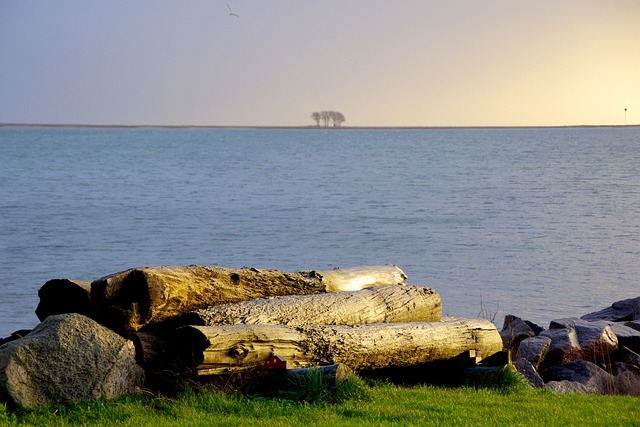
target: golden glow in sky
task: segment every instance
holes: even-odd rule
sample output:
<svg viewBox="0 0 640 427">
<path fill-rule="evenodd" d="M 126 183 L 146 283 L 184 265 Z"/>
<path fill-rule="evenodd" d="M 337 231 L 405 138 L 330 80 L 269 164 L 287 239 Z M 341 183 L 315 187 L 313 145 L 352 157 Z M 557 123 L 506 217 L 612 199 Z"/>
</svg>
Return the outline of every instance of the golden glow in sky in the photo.
<svg viewBox="0 0 640 427">
<path fill-rule="evenodd" d="M 311 125 L 310 113 L 321 110 L 341 111 L 346 117 L 345 126 L 469 126 L 620 125 L 626 123 L 640 124 L 640 0 L 479 1 L 475 0 L 431 1 L 393 1 L 363 0 L 310 2 L 287 0 L 260 2 L 245 0 L 176 2 L 167 0 L 109 1 L 36 0 L 27 2 L 0 1 L 0 123 L 53 123 L 154 125 Z M 227 3 L 238 16 L 230 16 Z"/>
</svg>

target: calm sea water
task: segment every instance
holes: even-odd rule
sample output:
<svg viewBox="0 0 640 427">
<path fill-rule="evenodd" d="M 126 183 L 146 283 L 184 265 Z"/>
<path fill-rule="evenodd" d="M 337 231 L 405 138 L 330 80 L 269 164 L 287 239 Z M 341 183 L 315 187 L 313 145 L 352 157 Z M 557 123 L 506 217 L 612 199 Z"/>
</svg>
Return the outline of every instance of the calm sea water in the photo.
<svg viewBox="0 0 640 427">
<path fill-rule="evenodd" d="M 512 313 L 546 325 L 553 318 L 579 315 L 608 306 L 616 300 L 640 296 L 640 127 L 582 128 L 391 130 L 82 128 L 0 127 L 0 336 L 38 324 L 34 312 L 38 302 L 37 291 L 50 278 L 71 278 L 89 281 L 111 273 L 138 266 L 203 264 L 231 267 L 251 266 L 292 271 L 393 263 L 404 269 L 411 284 L 431 286 L 442 295 L 444 314 L 477 317 L 483 309 L 500 327 L 503 314 Z"/>
</svg>

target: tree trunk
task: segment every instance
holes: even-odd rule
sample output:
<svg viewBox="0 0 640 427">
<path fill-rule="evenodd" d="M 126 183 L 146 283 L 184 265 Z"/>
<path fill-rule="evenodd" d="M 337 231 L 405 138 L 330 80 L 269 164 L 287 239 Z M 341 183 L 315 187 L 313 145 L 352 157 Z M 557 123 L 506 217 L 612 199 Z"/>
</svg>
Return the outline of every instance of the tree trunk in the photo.
<svg viewBox="0 0 640 427">
<path fill-rule="evenodd" d="M 119 332 L 129 332 L 136 331 L 146 326 L 161 323 L 191 311 L 214 305 L 244 301 L 255 298 L 295 294 L 313 294 L 343 290 L 354 290 L 380 285 L 405 284 L 407 276 L 397 266 L 360 267 L 322 272 L 311 271 L 295 273 L 272 270 L 249 268 L 238 269 L 204 266 L 153 267 L 128 270 L 98 279 L 91 284 L 91 299 L 97 311 L 97 321 Z"/>
<path fill-rule="evenodd" d="M 312 295 L 293 295 L 262 299 L 255 299 L 239 303 L 214 306 L 199 310 L 188 316 L 189 324 L 198 325 L 270 324 L 296 325 L 315 324 L 322 325 L 379 323 L 423 321 L 441 321 L 442 308 L 440 296 L 430 288 L 417 286 L 381 286 L 350 292 L 342 292 Z"/>
<path fill-rule="evenodd" d="M 342 363 L 355 370 L 365 370 L 392 367 L 403 367 L 450 359 L 468 350 L 474 350 L 481 359 L 502 350 L 502 340 L 494 324 L 484 319 L 447 318 L 444 322 L 379 323 L 364 325 L 326 325 L 306 326 L 266 325 L 198 326 L 189 326 L 178 329 L 179 340 L 174 346 L 187 351 L 182 357 L 193 361 L 198 375 L 222 374 L 240 371 L 264 365 L 271 355 L 287 360 L 295 368 Z"/>
<path fill-rule="evenodd" d="M 92 317 L 95 315 L 90 299 L 90 282 L 79 281 L 68 279 L 53 279 L 48 281 L 39 289 L 38 294 L 40 300 L 35 312 L 40 321 L 52 315 L 68 313 L 77 313 Z"/>
</svg>

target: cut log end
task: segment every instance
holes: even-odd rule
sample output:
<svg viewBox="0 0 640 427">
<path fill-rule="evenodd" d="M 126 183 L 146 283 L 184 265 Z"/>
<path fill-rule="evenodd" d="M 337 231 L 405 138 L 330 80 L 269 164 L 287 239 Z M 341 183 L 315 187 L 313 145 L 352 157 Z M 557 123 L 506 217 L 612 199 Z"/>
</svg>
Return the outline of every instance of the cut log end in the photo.
<svg viewBox="0 0 640 427">
<path fill-rule="evenodd" d="M 38 291 L 39 303 L 35 311 L 38 318 L 41 321 L 52 315 L 70 313 L 76 313 L 85 315 L 92 318 L 94 314 L 94 309 L 90 297 L 90 282 L 67 279 L 53 279 L 46 282 Z"/>
<path fill-rule="evenodd" d="M 395 265 L 386 265 L 382 266 L 365 266 L 346 268 L 338 268 L 331 270 L 318 271 L 314 272 L 321 278 L 327 292 L 355 291 L 370 287 L 394 285 L 406 285 L 408 277 L 400 268 Z"/>
</svg>

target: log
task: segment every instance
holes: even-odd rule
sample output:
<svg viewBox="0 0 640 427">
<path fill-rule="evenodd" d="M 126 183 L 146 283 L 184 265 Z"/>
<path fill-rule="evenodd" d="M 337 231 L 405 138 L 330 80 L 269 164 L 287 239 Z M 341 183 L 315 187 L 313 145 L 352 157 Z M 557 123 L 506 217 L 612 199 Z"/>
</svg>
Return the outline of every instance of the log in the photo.
<svg viewBox="0 0 640 427">
<path fill-rule="evenodd" d="M 266 269 L 244 268 L 238 269 L 196 265 L 171 267 L 150 267 L 131 269 L 101 278 L 91 283 L 91 300 L 96 309 L 97 321 L 121 333 L 133 332 L 145 327 L 165 322 L 191 311 L 214 305 L 244 301 L 255 298 L 295 294 L 313 294 L 344 290 L 352 290 L 381 285 L 405 284 L 407 277 L 401 269 L 393 265 L 365 267 L 358 267 L 321 272 L 309 271 L 294 273 Z"/>
<path fill-rule="evenodd" d="M 150 389 L 160 393 L 173 394 L 182 389 L 187 382 L 193 378 L 193 374 L 190 369 L 191 363 L 185 363 L 182 359 L 175 357 L 175 353 L 170 340 L 166 334 L 161 334 L 139 331 L 126 337 L 134 343 L 136 354 L 136 362 L 145 370 L 146 378 L 146 386 Z"/>
<path fill-rule="evenodd" d="M 309 377 L 315 375 L 320 375 L 330 386 L 334 386 L 344 380 L 353 376 L 353 371 L 344 364 L 332 364 L 334 365 L 316 366 L 312 367 L 287 370 L 284 371 L 283 376 L 284 379 L 292 383 L 303 381 L 305 377 Z"/>
<path fill-rule="evenodd" d="M 53 279 L 46 282 L 38 291 L 39 303 L 35 311 L 38 318 L 41 321 L 52 315 L 68 313 L 75 313 L 82 314 L 89 317 L 93 317 L 94 311 L 90 298 L 90 291 L 91 283 L 89 282 L 67 279 Z"/>
<path fill-rule="evenodd" d="M 337 364 L 291 369 L 287 368 L 287 362 L 275 356 L 270 356 L 267 362 L 261 369 L 262 373 L 266 372 L 268 374 L 264 378 L 262 388 L 268 387 L 272 390 L 279 389 L 286 389 L 299 384 L 302 384 L 310 380 L 314 380 L 322 381 L 330 387 L 334 387 L 339 383 L 353 376 L 354 372 L 350 368 L 343 364 Z"/>
<path fill-rule="evenodd" d="M 487 320 L 479 319 L 448 318 L 440 322 L 379 323 L 363 325 L 316 325 L 308 326 L 262 325 L 188 326 L 178 329 L 178 339 L 174 347 L 185 350 L 181 358 L 192 360 L 198 375 L 215 375 L 238 372 L 264 365 L 271 355 L 285 360 L 294 368 L 342 363 L 354 370 L 367 370 L 384 368 L 412 366 L 430 362 L 448 360 L 472 349 L 480 359 L 502 350 L 502 340 L 494 324 Z"/>
<path fill-rule="evenodd" d="M 442 306 L 440 296 L 433 290 L 427 287 L 415 286 L 379 286 L 358 291 L 308 295 L 292 295 L 269 298 L 255 299 L 244 302 L 214 306 L 195 311 L 188 318 L 191 325 L 268 324 L 301 325 L 310 324 L 326 325 L 379 323 L 423 321 L 440 321 L 442 314 Z"/>
<path fill-rule="evenodd" d="M 383 266 L 363 266 L 347 268 L 338 268 L 331 270 L 319 270 L 312 272 L 302 272 L 305 274 L 315 273 L 325 285 L 325 292 L 356 291 L 370 287 L 391 285 L 398 284 L 405 285 L 407 277 L 405 273 L 395 265 L 385 265 Z"/>
</svg>

